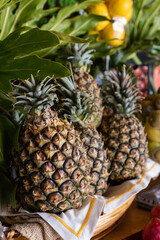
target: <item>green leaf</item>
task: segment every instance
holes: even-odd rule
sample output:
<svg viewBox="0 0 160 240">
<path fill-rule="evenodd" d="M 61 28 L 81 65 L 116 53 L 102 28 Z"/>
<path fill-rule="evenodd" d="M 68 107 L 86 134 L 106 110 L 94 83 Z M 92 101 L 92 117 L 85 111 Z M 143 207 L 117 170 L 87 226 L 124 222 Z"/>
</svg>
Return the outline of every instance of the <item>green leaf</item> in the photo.
<svg viewBox="0 0 160 240">
<path fill-rule="evenodd" d="M 9 33 L 13 32 L 15 29 L 21 26 L 25 23 L 30 20 L 33 13 L 34 12 L 36 12 L 36 10 L 43 7 L 46 1 L 47 0 L 23 0 L 20 4 L 18 8 L 15 13 L 14 17 L 14 21 L 13 21 L 11 26 L 10 29 Z"/>
<path fill-rule="evenodd" d="M 0 113 L 0 154 L 1 152 L 0 165 L 3 166 L 1 165 L 6 166 L 4 165 L 8 166 L 8 161 L 9 163 L 12 158 L 12 156 L 11 151 L 13 146 L 17 146 L 17 142 L 15 140 L 16 130 L 15 126 L 4 114 Z"/>
<path fill-rule="evenodd" d="M 1 40 L 5 39 L 8 35 L 13 21 L 14 21 L 14 17 L 15 17 L 13 13 L 13 12 L 15 8 L 15 6 L 11 6 L 7 8 L 2 11 L 0 15 L 0 40 Z"/>
<path fill-rule="evenodd" d="M 0 93 L 0 108 L 3 112 L 8 111 L 10 111 L 12 107 L 12 100 L 7 96 L 1 92 Z"/>
<path fill-rule="evenodd" d="M 94 28 L 99 21 L 107 21 L 105 20 L 113 21 L 106 18 L 107 17 L 96 15 L 90 14 L 88 15 L 82 15 L 77 17 L 77 19 L 73 19 L 73 24 L 71 28 L 68 33 L 71 35 L 75 36 L 79 35 L 84 34 L 88 31 Z"/>
<path fill-rule="evenodd" d="M 54 46 L 59 44 L 59 40 L 57 36 L 53 33 L 48 31 L 41 30 L 37 28 L 34 28 L 21 35 L 17 36 L 17 39 L 13 39 L 14 35 L 14 33 L 12 37 L 10 35 L 4 40 L 0 42 L 0 58 L 4 58 L 4 56 L 8 58 L 16 56 L 16 57 L 21 56 L 27 55 L 37 50 L 39 50 L 50 47 L 50 46 Z M 8 39 L 9 37 L 9 41 Z"/>
<path fill-rule="evenodd" d="M 72 14 L 88 7 L 89 5 L 94 4 L 101 2 L 102 1 L 96 0 L 87 0 L 81 3 L 78 3 L 74 4 L 71 6 L 69 6 L 62 8 L 61 9 L 58 13 L 56 17 L 56 18 L 53 19 L 51 18 L 48 23 L 42 26 L 43 29 L 48 29 L 52 31 L 54 30 L 55 31 L 59 31 L 57 30 L 60 24 L 63 24 L 63 21 L 67 18 L 71 16 L 71 14 Z"/>
<path fill-rule="evenodd" d="M 67 42 L 70 43 L 68 42 L 75 43 L 84 43 L 89 41 L 83 38 L 77 37 L 76 37 L 66 34 L 61 33 L 59 32 L 53 31 L 53 33 L 54 33 L 60 38 L 58 39 L 65 41 L 63 42 Z"/>
<path fill-rule="evenodd" d="M 9 80 L 17 78 L 25 79 L 29 77 L 30 77 L 31 74 L 35 75 L 39 69 L 40 71 L 40 79 L 42 79 L 46 77 L 47 76 L 55 76 L 55 78 L 58 78 L 70 75 L 70 71 L 65 67 L 62 64 L 45 59 L 40 58 L 36 56 L 26 56 L 26 57 L 18 59 L 13 60 L 2 65 L 3 61 L 2 59 L 0 62 L 0 90 L 3 92 L 7 93 L 11 91 L 11 85 L 9 88 Z"/>
<path fill-rule="evenodd" d="M 22 1 L 23 0 L 10 0 L 12 1 L 5 0 L 1 0 L 0 3 L 0 11 L 12 5 Z"/>
<path fill-rule="evenodd" d="M 8 205 L 11 204 L 11 200 L 12 202 L 14 201 L 10 199 L 13 199 L 13 195 L 15 191 L 14 185 L 12 184 L 10 180 L 2 170 L 0 168 L 0 210 L 1 212 L 9 210 L 8 209 Z"/>
</svg>

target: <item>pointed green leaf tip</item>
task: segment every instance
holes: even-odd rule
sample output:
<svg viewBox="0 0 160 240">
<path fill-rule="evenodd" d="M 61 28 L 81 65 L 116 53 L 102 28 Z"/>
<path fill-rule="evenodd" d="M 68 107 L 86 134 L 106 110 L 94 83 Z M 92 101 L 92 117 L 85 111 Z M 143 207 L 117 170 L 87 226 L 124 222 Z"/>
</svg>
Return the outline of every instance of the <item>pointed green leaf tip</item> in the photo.
<svg viewBox="0 0 160 240">
<path fill-rule="evenodd" d="M 45 77 L 42 81 L 40 81 L 38 73 L 37 74 L 34 78 L 33 74 L 29 79 L 25 80 L 20 80 L 18 84 L 17 85 L 17 81 L 15 85 L 13 83 L 13 96 L 15 101 L 14 106 L 15 109 L 22 109 L 26 113 L 31 113 L 31 114 L 36 112 L 38 114 L 49 108 L 53 106 L 55 101 L 57 100 L 57 95 L 53 92 L 55 92 L 55 86 L 52 82 L 52 78 L 48 77 L 49 76 Z"/>
<path fill-rule="evenodd" d="M 141 110 L 140 100 L 142 99 L 141 92 L 133 83 L 134 82 L 134 78 L 131 74 L 131 69 L 126 67 L 126 65 L 124 65 L 114 70 L 116 71 L 109 71 L 107 74 L 106 79 L 104 79 L 102 87 L 102 92 L 104 99 L 104 103 L 114 110 L 114 114 L 122 114 L 133 115 Z"/>
<path fill-rule="evenodd" d="M 89 43 L 80 44 L 76 43 L 77 44 L 72 44 L 70 49 L 68 49 L 69 58 L 68 56 L 68 58 L 74 68 L 74 71 L 79 71 L 79 69 L 83 69 L 87 71 L 89 71 L 91 66 L 93 62 L 92 63 L 93 52 L 96 50 L 92 49 L 88 49 L 89 45 Z"/>
</svg>

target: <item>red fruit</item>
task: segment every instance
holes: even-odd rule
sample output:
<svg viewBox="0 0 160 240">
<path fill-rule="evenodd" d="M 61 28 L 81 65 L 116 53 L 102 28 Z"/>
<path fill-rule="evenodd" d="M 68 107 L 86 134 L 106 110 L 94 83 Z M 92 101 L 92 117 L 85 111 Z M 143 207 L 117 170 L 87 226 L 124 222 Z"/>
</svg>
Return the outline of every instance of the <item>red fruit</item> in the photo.
<svg viewBox="0 0 160 240">
<path fill-rule="evenodd" d="M 140 67 L 138 67 L 132 71 L 134 72 L 134 73 L 136 77 L 140 77 L 142 73 L 142 71 Z"/>
<path fill-rule="evenodd" d="M 148 73 L 148 66 L 142 66 L 142 69 L 144 73 Z"/>
<path fill-rule="evenodd" d="M 154 207 L 152 209 L 150 213 L 150 218 L 152 218 L 156 217 L 160 218 L 160 204 L 158 205 L 157 205 Z"/>
<path fill-rule="evenodd" d="M 160 240 L 160 219 L 156 217 L 151 219 L 150 220 L 148 224 L 147 224 L 143 230 L 142 237 L 143 235 L 143 240 Z"/>
<path fill-rule="evenodd" d="M 142 80 L 138 78 L 137 83 L 138 88 L 142 91 L 146 89 L 145 82 Z"/>
</svg>

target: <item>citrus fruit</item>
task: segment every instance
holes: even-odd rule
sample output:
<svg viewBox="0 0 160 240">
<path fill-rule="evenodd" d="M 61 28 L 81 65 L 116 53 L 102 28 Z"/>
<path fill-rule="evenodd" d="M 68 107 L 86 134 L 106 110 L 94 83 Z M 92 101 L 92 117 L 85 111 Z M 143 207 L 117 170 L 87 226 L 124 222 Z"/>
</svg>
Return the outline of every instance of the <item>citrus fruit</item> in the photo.
<svg viewBox="0 0 160 240">
<path fill-rule="evenodd" d="M 117 47 L 123 44 L 124 39 L 125 35 L 125 30 L 123 25 L 120 25 L 119 27 L 115 25 L 117 23 L 113 22 L 115 23 L 109 23 L 101 32 L 101 39 L 103 39 L 107 40 L 107 43 L 108 45 Z"/>
<path fill-rule="evenodd" d="M 88 11 L 90 14 L 101 15 L 99 16 L 104 16 L 110 19 L 110 18 L 109 14 L 108 9 L 105 3 L 100 3 L 98 4 L 91 5 L 88 7 Z M 98 31 L 100 31 L 106 27 L 109 23 L 109 21 L 105 20 L 107 21 L 101 21 L 97 24 L 95 29 Z"/>
<path fill-rule="evenodd" d="M 133 11 L 132 4 L 133 6 L 133 0 L 110 0 L 108 3 L 108 7 L 109 13 L 112 18 L 119 16 L 126 18 L 127 22 L 131 19 Z"/>
</svg>

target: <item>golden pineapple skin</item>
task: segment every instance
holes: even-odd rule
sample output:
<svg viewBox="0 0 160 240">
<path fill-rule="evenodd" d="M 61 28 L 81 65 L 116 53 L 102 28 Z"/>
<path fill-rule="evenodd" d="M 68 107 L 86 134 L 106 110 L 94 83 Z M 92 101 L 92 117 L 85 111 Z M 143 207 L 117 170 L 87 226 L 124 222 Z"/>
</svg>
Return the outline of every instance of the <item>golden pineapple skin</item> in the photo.
<svg viewBox="0 0 160 240">
<path fill-rule="evenodd" d="M 76 71 L 75 70 L 74 76 L 76 87 L 80 90 L 87 93 L 91 96 L 91 100 L 90 104 L 92 107 L 91 115 L 90 118 L 89 122 L 91 127 L 95 127 L 97 128 L 101 123 L 103 112 L 102 98 L 100 90 L 100 88 L 95 80 L 92 75 L 91 75 L 86 71 L 82 68 Z"/>
<path fill-rule="evenodd" d="M 90 164 L 87 157 L 85 148 L 84 148 L 82 143 L 74 128 L 67 121 L 59 119 L 54 111 L 49 110 L 44 112 L 45 113 L 39 116 L 35 114 L 27 116 L 25 124 L 20 132 L 19 143 L 19 157 L 15 157 L 15 162 L 19 169 L 20 179 L 20 184 L 19 195 L 22 206 L 31 211 L 38 211 L 58 213 L 73 208 L 77 208 L 81 206 L 83 201 L 89 194 L 90 174 Z"/>
<path fill-rule="evenodd" d="M 109 128 L 107 132 L 105 144 L 107 148 L 108 156 L 111 162 L 111 172 L 110 179 L 112 182 L 116 182 L 131 179 L 137 177 L 144 172 L 148 155 L 148 143 L 146 139 L 146 134 L 144 133 L 144 129 L 142 125 L 139 120 L 135 117 L 124 115 L 119 114 L 117 115 L 113 115 L 109 120 Z"/>
<path fill-rule="evenodd" d="M 92 163 L 91 171 L 90 174 L 91 178 L 89 190 L 90 195 L 95 195 L 93 194 L 99 195 L 103 195 L 106 191 L 108 187 L 108 180 L 110 173 L 109 169 L 110 169 L 111 162 L 107 156 L 106 151 L 104 147 L 104 143 L 101 136 L 96 129 L 83 127 L 83 128 L 78 129 L 80 130 L 80 137 L 87 151 L 87 155 L 89 159 L 90 163 Z"/>
</svg>

